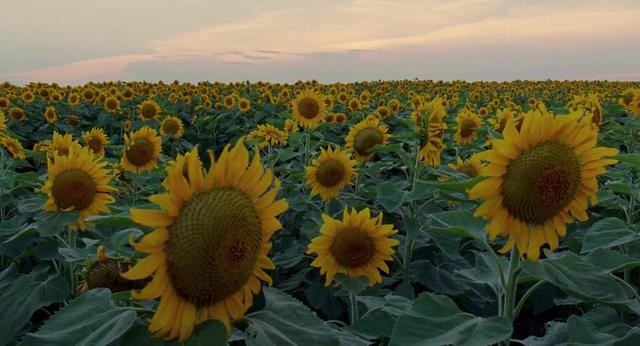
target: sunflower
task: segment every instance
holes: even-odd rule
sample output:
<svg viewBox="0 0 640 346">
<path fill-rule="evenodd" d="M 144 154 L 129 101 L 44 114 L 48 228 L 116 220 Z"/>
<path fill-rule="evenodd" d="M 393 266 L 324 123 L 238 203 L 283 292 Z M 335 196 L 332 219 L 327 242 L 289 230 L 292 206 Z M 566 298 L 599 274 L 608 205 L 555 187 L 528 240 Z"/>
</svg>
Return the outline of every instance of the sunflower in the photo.
<svg viewBox="0 0 640 346">
<path fill-rule="evenodd" d="M 100 157 L 104 156 L 105 150 L 105 146 L 109 141 L 108 137 L 102 128 L 92 128 L 91 131 L 85 132 L 83 136 L 84 143 L 90 148 L 94 155 L 96 155 Z"/>
<path fill-rule="evenodd" d="M 458 156 L 455 164 L 449 164 L 448 167 L 457 171 L 465 174 L 470 177 L 475 177 L 479 175 L 482 169 L 482 164 L 480 159 L 477 155 L 473 155 L 472 157 L 465 161 L 464 161 Z"/>
<path fill-rule="evenodd" d="M 55 131 L 52 137 L 52 141 L 50 147 L 50 156 L 53 157 L 56 155 L 63 156 L 67 156 L 72 149 L 79 149 L 80 145 L 77 140 L 73 140 L 72 134 L 68 133 L 62 135 L 56 131 Z"/>
<path fill-rule="evenodd" d="M 157 131 L 147 126 L 143 126 L 140 130 L 132 132 L 130 135 L 125 134 L 125 142 L 126 146 L 122 156 L 121 163 L 122 167 L 131 172 L 137 173 L 151 170 L 157 167 L 157 161 L 162 150 L 161 145 L 161 138 L 157 135 Z"/>
<path fill-rule="evenodd" d="M 16 107 L 14 107 L 9 110 L 9 116 L 15 120 L 18 121 L 22 121 L 24 120 L 26 116 L 24 111 L 20 108 Z"/>
<path fill-rule="evenodd" d="M 253 303 L 253 295 L 261 290 L 261 280 L 271 284 L 272 280 L 263 270 L 275 268 L 268 255 L 272 245 L 270 239 L 273 233 L 282 227 L 277 217 L 289 207 L 284 199 L 275 200 L 280 184 L 271 171 L 263 168 L 256 152 L 250 165 L 248 152 L 241 139 L 232 149 L 227 145 L 217 161 L 212 164 L 208 172 L 203 171 L 201 162 L 196 152 L 189 156 L 185 175 L 182 169 L 168 170 L 169 190 L 165 193 L 152 196 L 150 200 L 160 205 L 163 210 L 132 209 L 130 213 L 134 221 L 156 229 L 131 246 L 148 255 L 122 276 L 132 280 L 143 279 L 153 274 L 153 280 L 141 291 L 131 293 L 135 299 L 161 299 L 148 328 L 151 332 L 169 339 L 186 340 L 191 334 L 195 325 L 211 319 L 220 320 L 230 332 L 230 321 L 241 318 Z"/>
<path fill-rule="evenodd" d="M 494 118 L 489 119 L 489 121 L 494 127 L 497 132 L 502 133 L 504 130 L 508 122 L 517 118 L 513 111 L 508 108 L 506 108 L 498 111 L 497 112 Z"/>
<path fill-rule="evenodd" d="M 120 108 L 120 102 L 117 97 L 113 96 L 108 96 L 104 101 L 103 105 L 106 112 L 113 113 L 119 110 Z"/>
<path fill-rule="evenodd" d="M 175 116 L 168 116 L 161 121 L 160 128 L 160 135 L 169 135 L 173 139 L 178 139 L 182 137 L 184 133 L 184 125 L 181 119 Z"/>
<path fill-rule="evenodd" d="M 236 102 L 235 99 L 235 95 L 227 95 L 224 99 L 223 101 L 224 105 L 227 109 L 230 109 L 234 107 Z"/>
<path fill-rule="evenodd" d="M 491 149 L 478 154 L 482 159 L 491 163 L 480 171 L 487 179 L 479 183 L 469 191 L 469 198 L 484 201 L 476 210 L 474 215 L 490 220 L 487 229 L 490 239 L 494 239 L 498 236 L 509 237 L 501 252 L 509 251 L 515 244 L 518 251 L 529 259 L 539 259 L 540 246 L 547 243 L 552 251 L 558 247 L 558 237 L 566 234 L 566 224 L 572 223 L 574 218 L 585 222 L 588 218 L 586 211 L 588 198 L 594 206 L 598 201 L 596 195 L 598 190 L 597 175 L 606 172 L 604 166 L 617 163 L 617 160 L 602 158 L 618 154 L 618 148 L 595 147 L 599 129 L 590 122 L 580 120 L 580 112 L 564 116 L 555 116 L 547 112 L 537 111 L 527 114 L 519 131 L 515 128 L 515 122 L 509 122 L 503 133 L 505 139 L 493 139 Z"/>
<path fill-rule="evenodd" d="M 7 129 L 6 123 L 6 119 L 3 111 L 1 109 L 0 111 L 0 132 L 5 132 Z"/>
<path fill-rule="evenodd" d="M 34 94 L 30 91 L 26 91 L 28 92 L 24 92 L 21 96 L 21 99 L 23 103 L 28 104 L 32 103 L 35 99 L 35 98 Z"/>
<path fill-rule="evenodd" d="M 476 137 L 476 131 L 481 125 L 482 121 L 480 117 L 474 113 L 464 108 L 458 115 L 456 119 L 457 125 L 457 130 L 454 137 L 456 143 L 461 144 L 467 144 L 472 142 Z"/>
<path fill-rule="evenodd" d="M 77 106 L 80 104 L 81 96 L 77 93 L 70 93 L 67 99 L 67 103 L 71 106 Z"/>
<path fill-rule="evenodd" d="M 94 156 L 87 148 L 72 148 L 66 157 L 54 153 L 54 160 L 48 159 L 48 178 L 41 190 L 49 196 L 44 206 L 45 211 L 79 211 L 79 217 L 76 223 L 83 231 L 86 227 L 84 221 L 88 216 L 110 212 L 107 205 L 116 201 L 110 194 L 116 190 L 108 184 L 113 177 L 104 167 L 107 163 Z"/>
<path fill-rule="evenodd" d="M 81 121 L 79 117 L 75 115 L 70 115 L 66 117 L 66 121 L 70 126 L 75 127 L 79 126 Z"/>
<path fill-rule="evenodd" d="M 388 129 L 385 125 L 381 125 L 377 119 L 373 118 L 374 119 L 366 119 L 351 127 L 347 136 L 345 139 L 345 148 L 352 152 L 357 160 L 362 163 L 372 158 L 374 154 L 371 150 L 372 147 L 376 145 L 385 145 L 392 136 L 387 133 Z"/>
<path fill-rule="evenodd" d="M 55 108 L 50 106 L 48 107 L 46 107 L 45 111 L 44 116 L 47 122 L 51 124 L 55 123 L 57 119 L 57 113 Z"/>
<path fill-rule="evenodd" d="M 292 105 L 293 118 L 300 125 L 307 128 L 315 128 L 322 120 L 326 113 L 326 106 L 323 100 L 324 96 L 310 90 L 307 90 L 302 92 L 293 100 Z"/>
<path fill-rule="evenodd" d="M 9 98 L 5 97 L 0 97 L 0 110 L 5 110 L 9 108 L 11 104 Z"/>
<path fill-rule="evenodd" d="M 335 113 L 335 119 L 336 123 L 342 123 L 346 122 L 347 118 L 347 116 L 343 113 Z"/>
<path fill-rule="evenodd" d="M 149 120 L 156 119 L 161 111 L 160 107 L 155 101 L 151 100 L 147 100 L 143 102 L 138 106 L 138 117 L 142 120 L 146 121 Z"/>
<path fill-rule="evenodd" d="M 0 136 L 0 143 L 6 150 L 10 152 L 13 158 L 22 159 L 26 158 L 22 145 L 19 140 L 8 136 Z"/>
<path fill-rule="evenodd" d="M 131 129 L 132 125 L 132 121 L 130 120 L 126 120 L 123 124 L 123 129 L 125 132 L 129 132 Z"/>
<path fill-rule="evenodd" d="M 99 245 L 96 256 L 97 260 L 89 262 L 82 274 L 83 280 L 78 291 L 83 292 L 95 288 L 104 287 L 109 288 L 111 292 L 115 292 L 128 291 L 134 289 L 141 289 L 147 284 L 149 280 L 136 280 L 132 281 L 126 279 L 121 276 L 122 273 L 128 271 L 132 265 L 130 262 L 116 258 L 110 258 L 105 255 L 104 247 Z"/>
<path fill-rule="evenodd" d="M 389 269 L 385 261 L 391 261 L 394 253 L 393 247 L 399 244 L 398 240 L 390 237 L 397 232 L 391 224 L 382 224 L 382 212 L 372 219 L 369 207 L 359 212 L 353 209 L 349 212 L 345 207 L 342 220 L 336 220 L 325 214 L 321 215 L 324 222 L 320 230 L 321 234 L 313 239 L 306 250 L 308 254 L 314 253 L 318 256 L 310 265 L 319 268 L 321 274 L 325 274 L 325 285 L 331 285 L 336 273 L 344 273 L 352 277 L 366 276 L 369 280 L 369 285 L 372 286 L 376 283 L 381 283 L 382 279 L 378 269 L 388 274 Z"/>
<path fill-rule="evenodd" d="M 268 124 L 257 124 L 257 129 L 262 135 L 265 141 L 272 145 L 286 145 L 288 140 L 288 132 L 279 129 L 272 125 Z"/>
<path fill-rule="evenodd" d="M 443 141 L 444 131 L 447 127 L 444 120 L 448 113 L 443 109 L 441 99 L 437 98 L 425 105 L 426 113 L 426 117 L 417 119 L 420 120 L 417 124 L 421 124 L 426 118 L 426 128 L 424 144 L 418 155 L 418 159 L 419 159 L 433 167 L 439 167 L 441 164 L 441 154 L 446 146 Z"/>
<path fill-rule="evenodd" d="M 237 102 L 237 106 L 239 111 L 244 112 L 246 112 L 250 110 L 251 106 L 251 104 L 249 100 L 245 98 L 239 98 Z"/>
<path fill-rule="evenodd" d="M 284 128 L 288 133 L 298 132 L 299 128 L 299 126 L 298 124 L 295 120 L 291 119 L 286 119 L 285 121 Z"/>
<path fill-rule="evenodd" d="M 355 173 L 354 166 L 358 163 L 351 159 L 351 155 L 347 152 L 339 150 L 341 148 L 332 149 L 330 146 L 327 150 L 321 149 L 319 157 L 312 161 L 312 165 L 305 168 L 307 185 L 312 186 L 311 196 L 320 195 L 321 198 L 326 201 L 337 197 L 341 189 L 348 184 L 349 184 Z"/>
<path fill-rule="evenodd" d="M 627 108 L 635 117 L 640 118 L 640 95 L 639 95 L 633 99 L 630 103 Z"/>
<path fill-rule="evenodd" d="M 348 104 L 348 108 L 351 112 L 355 112 L 360 110 L 361 108 L 361 104 L 358 98 L 353 98 L 349 100 Z"/>
</svg>

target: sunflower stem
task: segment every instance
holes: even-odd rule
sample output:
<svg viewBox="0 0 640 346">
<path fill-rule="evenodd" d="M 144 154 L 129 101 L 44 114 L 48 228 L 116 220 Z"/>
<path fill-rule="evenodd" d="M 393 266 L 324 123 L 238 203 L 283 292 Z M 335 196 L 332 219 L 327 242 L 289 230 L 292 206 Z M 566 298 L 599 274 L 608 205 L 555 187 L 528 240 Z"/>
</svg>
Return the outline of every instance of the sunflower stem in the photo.
<svg viewBox="0 0 640 346">
<path fill-rule="evenodd" d="M 358 318 L 358 316 L 357 295 L 354 293 L 350 293 L 349 295 L 350 309 L 350 325 L 353 325 L 352 326 L 357 322 Z"/>
<path fill-rule="evenodd" d="M 543 285 L 546 281 L 542 280 L 541 280 L 529 288 L 523 295 L 516 306 L 513 315 L 515 319 L 519 314 L 524 305 L 527 300 L 537 289 Z"/>
<path fill-rule="evenodd" d="M 514 316 L 514 310 L 515 300 L 519 270 L 520 262 L 520 258 L 515 245 L 512 249 L 510 256 L 509 271 L 507 285 L 505 289 L 505 299 L 503 312 L 502 316 L 508 319 L 513 320 Z"/>
</svg>

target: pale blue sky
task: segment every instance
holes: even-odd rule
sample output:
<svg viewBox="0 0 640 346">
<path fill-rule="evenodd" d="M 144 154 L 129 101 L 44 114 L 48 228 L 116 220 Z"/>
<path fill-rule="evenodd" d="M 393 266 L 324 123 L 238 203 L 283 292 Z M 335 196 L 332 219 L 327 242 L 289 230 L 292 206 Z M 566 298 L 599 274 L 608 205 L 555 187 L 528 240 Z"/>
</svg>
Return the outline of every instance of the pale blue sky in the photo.
<svg viewBox="0 0 640 346">
<path fill-rule="evenodd" d="M 219 80 L 223 81 L 244 80 L 291 81 L 314 78 L 324 82 L 408 78 L 488 80 L 535 79 L 601 79 L 640 80 L 640 0 L 608 1 L 524 1 L 490 0 L 416 1 L 368 0 L 294 1 L 290 0 L 253 1 L 169 0 L 129 0 L 93 1 L 82 0 L 20 1 L 0 0 L 3 11 L 0 22 L 0 78 L 18 82 L 34 80 L 76 84 L 92 80 Z"/>
</svg>

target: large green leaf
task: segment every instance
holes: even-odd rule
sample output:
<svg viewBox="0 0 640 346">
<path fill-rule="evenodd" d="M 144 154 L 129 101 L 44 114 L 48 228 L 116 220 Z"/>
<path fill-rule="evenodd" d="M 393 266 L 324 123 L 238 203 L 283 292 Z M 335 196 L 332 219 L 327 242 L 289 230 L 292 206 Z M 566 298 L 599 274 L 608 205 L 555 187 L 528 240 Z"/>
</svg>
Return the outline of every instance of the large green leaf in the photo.
<svg viewBox="0 0 640 346">
<path fill-rule="evenodd" d="M 486 233 L 484 229 L 485 223 L 482 219 L 474 217 L 472 211 L 461 210 L 456 211 L 448 211 L 430 215 L 435 222 L 433 229 L 437 231 L 453 235 L 467 237 L 482 241 L 485 241 L 486 237 Z"/>
<path fill-rule="evenodd" d="M 524 273 L 533 278 L 550 282 L 569 294 L 580 299 L 608 304 L 616 306 L 627 306 L 635 310 L 638 302 L 633 301 L 633 293 L 629 287 L 621 283 L 607 270 L 595 265 L 584 258 L 572 252 L 566 251 L 562 253 L 552 255 L 547 259 L 536 261 L 526 261 L 521 264 Z"/>
<path fill-rule="evenodd" d="M 636 153 L 626 153 L 624 154 L 620 154 L 615 157 L 617 159 L 623 162 L 625 162 L 633 166 L 638 169 L 640 169 L 640 154 Z"/>
<path fill-rule="evenodd" d="M 130 309 L 116 307 L 111 300 L 111 292 L 107 289 L 95 289 L 75 299 L 54 315 L 35 333 L 30 333 L 25 336 L 21 345 L 25 346 L 34 345 L 54 344 L 59 345 L 107 345 L 117 340 L 129 330 L 136 320 L 136 313 Z"/>
<path fill-rule="evenodd" d="M 2 305 L 2 309 L 0 309 L 0 344 L 7 344 L 15 335 L 27 322 L 35 311 L 50 304 L 61 301 L 67 298 L 69 293 L 69 287 L 66 281 L 60 276 L 50 276 L 41 282 L 35 280 L 30 276 L 21 276 L 5 288 L 0 297 L 0 301 Z"/>
<path fill-rule="evenodd" d="M 447 344 L 460 345 L 487 345 L 508 339 L 512 333 L 512 327 L 509 320 L 499 317 L 483 318 L 461 311 L 449 297 L 430 293 L 423 293 L 415 300 L 411 309 L 405 314 L 400 316 L 394 328 L 390 345 L 443 345 Z"/>
<path fill-rule="evenodd" d="M 626 223 L 626 222 L 618 218 L 608 217 L 594 223 L 586 232 L 581 252 L 583 253 L 590 252 L 599 248 L 609 248 L 625 244 L 633 241 L 640 240 L 640 233 L 633 230 Z"/>
<path fill-rule="evenodd" d="M 400 189 L 397 185 L 390 181 L 388 181 L 381 184 L 377 185 L 377 201 L 384 207 L 386 211 L 391 212 L 395 211 L 398 208 L 404 203 L 406 192 Z"/>
<path fill-rule="evenodd" d="M 266 303 L 263 309 L 245 316 L 249 326 L 246 331 L 246 341 L 248 345 L 339 345 L 339 339 L 335 330 L 323 322 L 318 316 L 302 303 L 277 289 L 266 287 L 264 291 Z"/>
</svg>

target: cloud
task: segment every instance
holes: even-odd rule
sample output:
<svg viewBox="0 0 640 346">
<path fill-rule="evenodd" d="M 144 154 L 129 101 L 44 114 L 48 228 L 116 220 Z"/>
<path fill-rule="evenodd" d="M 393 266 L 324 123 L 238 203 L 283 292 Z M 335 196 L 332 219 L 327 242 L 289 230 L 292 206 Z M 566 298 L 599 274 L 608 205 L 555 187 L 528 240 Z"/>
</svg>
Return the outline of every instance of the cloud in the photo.
<svg viewBox="0 0 640 346">
<path fill-rule="evenodd" d="M 201 67 L 212 66 L 207 71 L 219 70 L 215 66 L 235 65 L 277 70 L 286 65 L 319 70 L 343 62 L 375 63 L 378 68 L 400 71 L 399 75 L 410 75 L 412 71 L 401 71 L 402 66 L 382 66 L 379 62 L 402 62 L 402 56 L 416 61 L 422 55 L 440 63 L 447 71 L 452 66 L 445 66 L 453 54 L 461 54 L 464 59 L 482 55 L 488 60 L 499 51 L 504 55 L 495 57 L 499 63 L 505 58 L 526 60 L 540 72 L 542 64 L 548 64 L 551 72 L 558 64 L 567 65 L 584 53 L 586 61 L 606 62 L 603 54 L 638 56 L 640 50 L 629 44 L 640 38 L 637 21 L 640 16 L 640 4 L 631 2 L 626 6 L 619 3 L 587 1 L 569 2 L 543 1 L 532 3 L 513 2 L 504 0 L 404 1 L 378 0 L 355 0 L 350 2 L 323 6 L 301 7 L 250 13 L 245 18 L 225 23 L 210 25 L 152 40 L 143 46 L 147 53 L 91 59 L 43 69 L 0 75 L 25 80 L 84 81 L 106 79 L 131 79 L 131 70 L 145 64 L 155 67 L 194 63 Z M 616 70 L 613 57 L 609 72 L 598 70 L 600 75 L 624 76 L 627 70 Z M 584 66 L 576 66 L 576 75 L 584 74 Z M 217 75 L 203 75 L 203 79 L 215 79 Z M 552 53 L 556 55 L 557 63 L 547 57 Z M 406 68 L 414 68 L 420 64 L 407 64 Z M 261 71 L 258 76 L 268 76 Z M 151 74 L 144 79 L 154 79 Z"/>
</svg>

